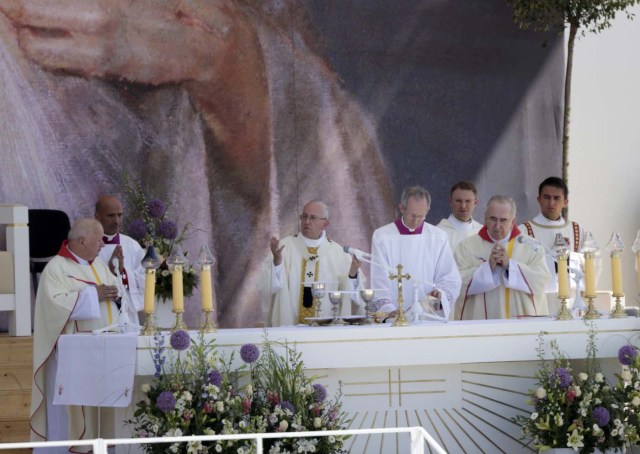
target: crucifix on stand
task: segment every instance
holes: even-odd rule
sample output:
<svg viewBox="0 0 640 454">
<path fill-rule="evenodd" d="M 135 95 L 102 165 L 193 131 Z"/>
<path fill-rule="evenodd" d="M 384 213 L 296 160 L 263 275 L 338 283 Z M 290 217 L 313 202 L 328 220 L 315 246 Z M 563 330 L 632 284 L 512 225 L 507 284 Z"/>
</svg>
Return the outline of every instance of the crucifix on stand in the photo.
<svg viewBox="0 0 640 454">
<path fill-rule="evenodd" d="M 397 266 L 397 274 L 389 274 L 389 279 L 391 280 L 398 279 L 398 314 L 392 326 L 401 326 L 399 327 L 409 326 L 409 323 L 407 319 L 404 311 L 404 307 L 402 287 L 402 280 L 411 278 L 410 274 L 402 274 L 403 265 L 399 264 Z"/>
</svg>

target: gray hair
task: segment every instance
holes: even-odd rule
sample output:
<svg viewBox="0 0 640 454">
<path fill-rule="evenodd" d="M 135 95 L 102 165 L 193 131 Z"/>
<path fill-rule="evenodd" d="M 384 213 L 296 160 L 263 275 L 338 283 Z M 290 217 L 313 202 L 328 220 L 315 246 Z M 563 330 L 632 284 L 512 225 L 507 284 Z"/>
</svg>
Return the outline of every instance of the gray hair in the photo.
<svg viewBox="0 0 640 454">
<path fill-rule="evenodd" d="M 402 206 L 406 208 L 408 203 L 409 198 L 422 199 L 426 199 L 429 208 L 431 203 L 431 198 L 430 194 L 426 189 L 421 186 L 413 186 L 404 189 L 401 198 L 400 202 Z"/>
<path fill-rule="evenodd" d="M 102 228 L 100 222 L 93 218 L 82 218 L 75 221 L 68 234 L 68 241 L 75 241 L 82 237 L 86 237 Z"/>
<path fill-rule="evenodd" d="M 305 204 L 305 207 L 312 203 L 315 203 L 320 205 L 322 209 L 322 217 L 328 220 L 329 218 L 329 209 L 327 204 L 321 200 L 315 199 L 314 199 Z"/>
<path fill-rule="evenodd" d="M 510 207 L 510 211 L 513 218 L 515 219 L 516 215 L 516 202 L 512 197 L 503 195 L 493 195 L 489 200 L 486 205 L 485 210 L 485 216 L 489 206 L 493 203 L 508 204 Z"/>
</svg>

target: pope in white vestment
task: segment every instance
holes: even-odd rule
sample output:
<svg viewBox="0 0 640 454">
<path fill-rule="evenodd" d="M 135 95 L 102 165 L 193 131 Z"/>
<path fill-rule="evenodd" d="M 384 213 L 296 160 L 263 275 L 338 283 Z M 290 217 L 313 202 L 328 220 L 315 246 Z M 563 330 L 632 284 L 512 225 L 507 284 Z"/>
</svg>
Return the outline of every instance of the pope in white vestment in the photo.
<svg viewBox="0 0 640 454">
<path fill-rule="evenodd" d="M 441 229 L 423 222 L 413 231 L 404 224 L 401 217 L 395 221 L 376 230 L 372 238 L 372 257 L 371 274 L 372 286 L 376 291 L 376 300 L 388 302 L 379 309 L 385 311 L 397 308 L 398 294 L 397 280 L 390 280 L 390 274 L 397 274 L 397 265 L 402 264 L 402 274 L 409 274 L 411 278 L 403 281 L 403 291 L 404 309 L 410 319 L 423 313 L 420 304 L 414 304 L 417 300 L 424 300 L 434 289 L 439 291 L 443 312 L 447 318 L 460 290 L 460 278 L 446 234 Z M 394 307 L 388 306 L 389 301 Z"/>
<path fill-rule="evenodd" d="M 102 228 L 98 222 L 92 219 L 85 219 L 75 223 L 69 235 L 70 241 L 63 244 L 57 256 L 50 261 L 43 271 L 36 299 L 34 320 L 33 361 L 34 370 L 31 405 L 31 440 L 42 441 L 61 439 L 92 439 L 97 437 L 97 414 L 92 407 L 66 406 L 67 427 L 60 427 L 59 418 L 47 414 L 51 411 L 64 410 L 51 405 L 57 360 L 56 344 L 59 335 L 91 331 L 117 322 L 118 310 L 114 301 L 117 297 L 116 278 L 101 260 L 93 260 L 102 244 Z M 74 229 L 82 235 L 88 230 L 76 229 L 83 221 L 88 222 L 93 233 L 74 239 Z M 81 245 L 72 250 L 74 241 Z M 76 447 L 81 453 L 83 448 Z"/>
<path fill-rule="evenodd" d="M 485 215 L 485 225 L 478 234 L 461 242 L 455 252 L 455 259 L 462 277 L 462 306 L 459 311 L 461 320 L 509 318 L 521 316 L 549 315 L 544 289 L 549 277 L 543 251 L 526 244 L 519 243 L 516 239 L 520 233 L 515 224 L 515 204 L 512 199 L 504 196 L 495 196 L 489 201 Z"/>
</svg>

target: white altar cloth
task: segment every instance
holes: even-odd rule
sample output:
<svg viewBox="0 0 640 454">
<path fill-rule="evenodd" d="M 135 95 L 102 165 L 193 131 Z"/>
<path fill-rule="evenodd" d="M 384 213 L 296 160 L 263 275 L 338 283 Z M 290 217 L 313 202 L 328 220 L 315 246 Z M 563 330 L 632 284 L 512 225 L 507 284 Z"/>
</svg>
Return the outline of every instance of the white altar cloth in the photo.
<svg viewBox="0 0 640 454">
<path fill-rule="evenodd" d="M 100 335 L 82 334 L 62 335 L 58 340 L 58 364 L 53 405 L 80 405 L 100 407 L 128 407 L 132 400 L 136 356 L 137 336 L 134 332 L 126 334 L 104 334 Z"/>
</svg>

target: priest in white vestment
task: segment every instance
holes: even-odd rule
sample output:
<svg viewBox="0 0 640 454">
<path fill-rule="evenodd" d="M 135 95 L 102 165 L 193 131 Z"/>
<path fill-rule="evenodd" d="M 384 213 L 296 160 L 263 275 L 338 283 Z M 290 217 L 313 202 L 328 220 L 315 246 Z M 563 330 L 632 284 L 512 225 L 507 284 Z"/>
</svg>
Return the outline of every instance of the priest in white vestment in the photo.
<svg viewBox="0 0 640 454">
<path fill-rule="evenodd" d="M 118 315 L 117 301 L 119 297 L 115 277 L 101 260 L 95 260 L 102 246 L 103 227 L 96 219 L 81 219 L 74 223 L 69 233 L 68 240 L 63 243 L 58 254 L 46 265 L 40 280 L 35 306 L 33 344 L 33 374 L 30 424 L 32 441 L 92 439 L 107 435 L 98 433 L 98 415 L 94 408 L 75 406 L 52 406 L 57 360 L 56 346 L 59 335 L 91 331 L 115 323 Z M 76 447 L 75 452 L 84 452 L 91 447 Z M 56 451 L 46 449 L 47 453 Z M 108 420 L 103 416 L 103 423 Z"/>
<path fill-rule="evenodd" d="M 380 311 L 389 312 L 397 309 L 398 295 L 398 280 L 390 280 L 390 274 L 397 274 L 397 266 L 402 265 L 402 273 L 411 275 L 409 279 L 403 280 L 403 290 L 402 294 L 407 317 L 411 320 L 423 315 L 424 309 L 420 302 L 435 298 L 440 300 L 434 309 L 447 319 L 459 293 L 461 281 L 446 234 L 440 229 L 424 222 L 430 206 L 430 195 L 424 188 L 416 186 L 404 189 L 399 206 L 401 217 L 393 222 L 377 229 L 372 235 L 372 259 L 371 272 L 372 288 L 376 290 L 375 299 Z"/>
<path fill-rule="evenodd" d="M 126 304 L 123 308 L 127 313 L 129 321 L 134 324 L 139 324 L 138 312 L 143 309 L 144 297 L 145 271 L 141 264 L 145 254 L 144 250 L 137 241 L 130 237 L 121 233 L 123 217 L 123 208 L 119 199 L 112 195 L 104 195 L 98 198 L 95 209 L 95 218 L 103 225 L 104 232 L 103 241 L 105 245 L 101 250 L 98 257 L 107 264 L 112 273 L 117 276 L 113 259 L 117 257 L 118 270 L 121 280 L 120 284 L 126 289 L 130 304 Z"/>
<path fill-rule="evenodd" d="M 545 250 L 546 262 L 551 275 L 546 287 L 547 300 L 551 314 L 556 314 L 560 308 L 560 302 L 557 297 L 558 283 L 556 262 L 553 253 L 556 236 L 559 232 L 566 242 L 569 253 L 569 268 L 570 276 L 574 278 L 576 271 L 583 275 L 583 257 L 581 250 L 584 240 L 584 229 L 577 223 L 564 218 L 562 214 L 564 208 L 568 207 L 568 188 L 564 180 L 558 177 L 549 177 L 539 184 L 537 200 L 540 206 L 540 213 L 531 220 L 525 222 L 518 227 L 522 234 L 536 239 Z M 575 280 L 571 278 L 570 285 L 575 292 Z M 600 260 L 597 260 L 597 272 L 601 271 Z M 584 289 L 584 284 L 582 280 L 579 291 Z"/>
<path fill-rule="evenodd" d="M 473 219 L 473 212 L 478 203 L 477 196 L 477 188 L 472 182 L 464 181 L 459 181 L 453 185 L 450 191 L 449 204 L 451 209 L 451 213 L 448 218 L 444 218 L 436 225 L 446 233 L 453 252 L 461 241 L 475 234 L 482 228 L 482 224 Z"/>
<path fill-rule="evenodd" d="M 521 234 L 515 225 L 516 207 L 514 200 L 506 196 L 493 196 L 488 202 L 485 212 L 485 224 L 478 234 L 461 242 L 454 254 L 462 277 L 462 306 L 460 310 L 460 319 L 467 320 L 509 318 L 524 316 L 537 316 L 549 314 L 544 290 L 550 275 L 546 265 L 543 251 L 527 244 L 515 240 Z"/>
<path fill-rule="evenodd" d="M 308 318 L 317 316 L 313 303 L 312 282 L 324 282 L 327 290 L 340 290 L 350 292 L 342 295 L 341 315 L 349 315 L 354 311 L 360 311 L 359 300 L 356 293 L 362 286 L 364 278 L 359 270 L 360 262 L 355 256 L 345 252 L 342 246 L 327 237 L 326 229 L 329 225 L 329 211 L 327 205 L 320 201 L 311 201 L 304 206 L 300 219 L 300 233 L 280 240 L 272 236 L 270 243 L 272 257 L 265 262 L 261 289 L 263 296 L 263 307 L 266 326 L 286 326 L 309 322 Z M 332 309 L 327 293 L 320 300 L 320 317 L 328 317 L 332 315 Z"/>
</svg>

